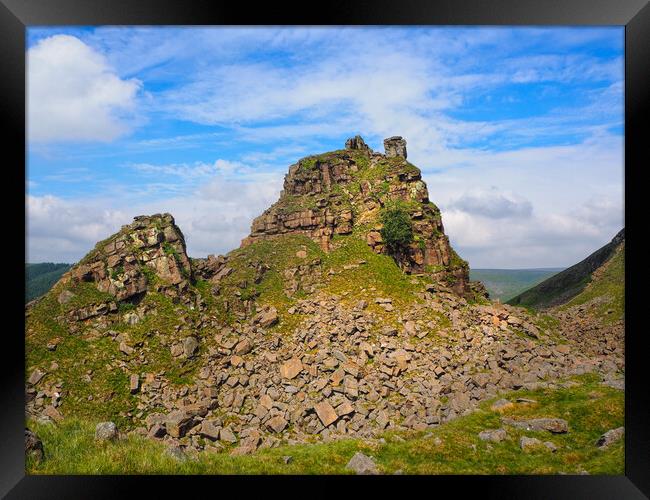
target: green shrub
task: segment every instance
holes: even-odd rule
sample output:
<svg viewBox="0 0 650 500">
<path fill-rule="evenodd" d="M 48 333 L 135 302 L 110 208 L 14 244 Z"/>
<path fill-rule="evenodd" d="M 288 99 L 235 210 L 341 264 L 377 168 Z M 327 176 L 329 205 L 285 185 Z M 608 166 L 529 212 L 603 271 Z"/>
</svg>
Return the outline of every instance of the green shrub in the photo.
<svg viewBox="0 0 650 500">
<path fill-rule="evenodd" d="M 119 276 L 119 275 L 124 274 L 124 267 L 120 265 L 121 266 L 116 267 L 111 273 L 111 276 L 113 280 L 117 280 Z"/>
<path fill-rule="evenodd" d="M 384 210 L 381 216 L 381 221 L 383 226 L 380 232 L 385 243 L 390 251 L 398 252 L 405 248 L 413 241 L 414 237 L 412 225 L 409 215 L 405 209 L 399 205 L 395 205 Z"/>
</svg>

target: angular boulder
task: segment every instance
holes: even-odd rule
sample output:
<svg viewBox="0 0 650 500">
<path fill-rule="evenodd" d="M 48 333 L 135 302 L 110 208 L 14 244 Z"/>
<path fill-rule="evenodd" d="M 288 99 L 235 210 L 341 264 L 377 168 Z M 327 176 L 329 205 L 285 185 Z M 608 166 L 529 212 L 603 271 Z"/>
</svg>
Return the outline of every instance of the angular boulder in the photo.
<svg viewBox="0 0 650 500">
<path fill-rule="evenodd" d="M 324 426 L 326 427 L 330 425 L 336 421 L 338 417 L 334 409 L 328 401 L 322 401 L 314 405 L 316 413 Z"/>
<path fill-rule="evenodd" d="M 596 446 L 602 449 L 606 448 L 623 437 L 625 430 L 624 426 L 618 428 L 612 429 L 604 433 L 597 441 Z"/>
<path fill-rule="evenodd" d="M 358 451 L 350 460 L 346 465 L 346 469 L 354 471 L 358 475 L 375 475 L 380 474 L 376 464 L 372 458 Z"/>
<path fill-rule="evenodd" d="M 282 378 L 288 379 L 292 379 L 299 375 L 303 369 L 303 365 L 299 358 L 292 358 L 285 362 L 280 368 L 280 374 Z"/>
<path fill-rule="evenodd" d="M 479 439 L 485 441 L 496 442 L 500 442 L 507 438 L 507 434 L 505 429 L 489 429 L 491 430 L 486 430 L 479 433 Z"/>
<path fill-rule="evenodd" d="M 168 434 L 173 437 L 178 438 L 183 437 L 194 424 L 194 416 L 182 410 L 176 410 L 167 415 L 165 422 L 165 426 Z"/>
<path fill-rule="evenodd" d="M 116 424 L 112 422 L 102 422 L 97 425 L 95 431 L 95 439 L 100 441 L 115 440 L 118 436 L 118 432 Z"/>
</svg>

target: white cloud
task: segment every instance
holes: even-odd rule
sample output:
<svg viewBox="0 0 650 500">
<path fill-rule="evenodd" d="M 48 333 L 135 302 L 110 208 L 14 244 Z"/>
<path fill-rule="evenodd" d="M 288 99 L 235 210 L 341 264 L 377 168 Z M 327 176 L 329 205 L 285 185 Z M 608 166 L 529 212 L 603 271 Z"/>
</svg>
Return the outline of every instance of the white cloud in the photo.
<svg viewBox="0 0 650 500">
<path fill-rule="evenodd" d="M 129 131 L 137 93 L 142 84 L 136 79 L 122 80 L 109 65 L 104 57 L 76 37 L 65 35 L 57 35 L 43 39 L 27 51 L 28 137 L 30 141 L 39 142 L 74 141 L 110 141 Z"/>
<path fill-rule="evenodd" d="M 530 202 L 522 197 L 512 193 L 500 193 L 497 188 L 493 186 L 489 189 L 476 189 L 466 192 L 460 197 L 452 201 L 448 208 L 465 212 L 469 214 L 477 215 L 493 219 L 500 219 L 512 217 L 529 217 L 532 213 L 532 206 Z"/>
<path fill-rule="evenodd" d="M 423 172 L 423 176 L 428 185 L 431 199 L 440 206 L 444 225 L 453 246 L 475 268 L 524 268 L 569 266 L 581 260 L 611 239 L 624 225 L 622 137 L 606 135 L 599 139 L 568 146 L 524 148 L 515 151 L 491 152 L 465 150 L 442 154 L 436 159 L 448 168 Z M 497 210 L 501 196 L 507 199 L 524 200 L 531 205 L 531 216 L 524 217 L 509 216 L 495 219 L 480 213 L 479 201 L 495 203 L 495 207 L 486 210 Z M 477 199 L 468 204 L 456 203 L 472 196 Z M 497 186 L 487 191 L 493 196 L 485 195 L 485 186 Z"/>
<path fill-rule="evenodd" d="M 121 225 L 129 222 L 124 211 L 120 210 L 108 209 L 82 201 L 67 201 L 58 197 L 50 196 L 44 196 L 40 197 L 28 195 L 26 199 L 28 245 L 26 258 L 26 262 L 41 262 L 46 261 L 71 262 L 79 259 L 94 247 L 95 243 L 105 238 L 119 229 Z"/>
<path fill-rule="evenodd" d="M 607 242 L 623 226 L 622 165 L 620 138 L 608 135 L 599 140 L 571 146 L 543 147 L 496 153 L 466 150 L 444 152 L 429 157 L 426 149 L 415 151 L 431 162 L 446 166 L 441 170 L 425 169 L 423 173 L 432 201 L 440 206 L 446 231 L 455 249 L 474 267 L 516 268 L 572 265 Z M 98 240 L 105 238 L 136 215 L 171 211 L 185 235 L 190 255 L 198 257 L 213 253 L 225 253 L 237 247 L 250 230 L 250 223 L 277 199 L 288 164 L 280 168 L 218 159 L 212 163 L 174 164 L 133 164 L 128 166 L 140 175 L 140 181 L 130 186 L 116 187 L 102 198 L 67 200 L 51 197 L 28 197 L 30 260 L 78 261 Z"/>
<path fill-rule="evenodd" d="M 573 204 L 568 208 L 531 216 L 527 218 L 513 217 L 498 220 L 476 213 L 472 213 L 453 208 L 443 212 L 443 220 L 452 244 L 463 258 L 467 259 L 473 268 L 512 268 L 567 267 L 580 261 L 609 241 L 624 225 L 622 203 L 610 197 Z"/>
<path fill-rule="evenodd" d="M 277 200 L 282 186 L 282 174 L 256 173 L 248 166 L 219 159 L 210 165 L 197 165 L 200 173 L 188 171 L 188 165 L 150 165 L 143 171 L 154 178 L 163 173 L 178 176 L 180 184 L 178 192 L 170 193 L 165 185 L 167 196 L 153 198 L 129 191 L 117 191 L 109 197 L 67 200 L 52 196 L 27 196 L 28 262 L 54 261 L 61 262 L 76 262 L 94 247 L 95 243 L 113 234 L 123 225 L 131 223 L 134 216 L 165 212 L 172 214 L 185 237 L 189 255 L 195 257 L 228 252 L 238 247 L 242 239 L 249 234 L 251 221 Z M 232 178 L 234 169 L 250 171 L 247 180 Z M 143 184 L 143 191 L 155 191 L 159 186 Z"/>
</svg>

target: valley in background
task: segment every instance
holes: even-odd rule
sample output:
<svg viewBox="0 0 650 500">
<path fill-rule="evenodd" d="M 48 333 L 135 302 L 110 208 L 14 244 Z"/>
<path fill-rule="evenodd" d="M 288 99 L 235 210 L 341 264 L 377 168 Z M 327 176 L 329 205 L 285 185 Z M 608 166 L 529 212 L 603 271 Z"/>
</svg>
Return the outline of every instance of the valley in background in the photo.
<svg viewBox="0 0 650 500">
<path fill-rule="evenodd" d="M 474 269 L 470 268 L 470 279 L 482 282 L 488 291 L 491 299 L 506 302 L 517 295 L 536 285 L 565 269 L 563 268 L 514 269 Z"/>
</svg>

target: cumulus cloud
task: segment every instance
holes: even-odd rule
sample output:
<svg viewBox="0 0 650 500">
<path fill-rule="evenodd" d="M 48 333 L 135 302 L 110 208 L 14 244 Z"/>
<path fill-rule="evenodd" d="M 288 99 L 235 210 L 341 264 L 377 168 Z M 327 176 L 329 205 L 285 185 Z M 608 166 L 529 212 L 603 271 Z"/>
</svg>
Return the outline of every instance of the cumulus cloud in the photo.
<svg viewBox="0 0 650 500">
<path fill-rule="evenodd" d="M 121 225 L 129 222 L 125 211 L 117 209 L 109 209 L 81 201 L 69 201 L 51 195 L 35 196 L 27 195 L 26 202 L 28 244 L 26 262 L 41 262 L 45 261 L 72 262 L 77 260 L 94 247 L 95 243 L 117 231 Z"/>
<path fill-rule="evenodd" d="M 464 193 L 461 197 L 451 202 L 448 209 L 455 210 L 459 210 L 470 214 L 495 219 L 501 219 L 511 217 L 529 217 L 532 213 L 532 204 L 527 200 L 521 197 L 511 193 L 500 193 L 496 187 L 493 187 L 488 190 L 475 190 L 471 192 Z"/>
<path fill-rule="evenodd" d="M 136 97 L 141 84 L 137 79 L 122 80 L 114 71 L 103 56 L 76 37 L 65 35 L 54 35 L 38 42 L 27 52 L 28 136 L 30 141 L 38 142 L 77 141 L 111 141 L 129 130 Z"/>
<path fill-rule="evenodd" d="M 458 210 L 448 210 L 443 213 L 443 219 L 452 243 L 463 258 L 468 260 L 472 268 L 524 268 L 547 267 L 567 267 L 580 261 L 588 255 L 608 242 L 624 225 L 622 203 L 611 197 L 601 199 L 591 199 L 581 203 L 577 203 L 565 210 L 535 215 L 525 218 L 512 218 L 506 221 L 490 219 L 480 215 Z"/>
<path fill-rule="evenodd" d="M 125 224 L 129 224 L 134 216 L 165 212 L 171 212 L 185 236 L 189 256 L 204 257 L 209 254 L 223 254 L 238 247 L 242 239 L 250 233 L 250 223 L 278 198 L 282 185 L 282 174 L 251 172 L 246 180 L 231 178 L 232 169 L 251 170 L 247 165 L 220 160 L 213 163 L 196 165 L 198 172 L 188 172 L 189 165 L 148 165 L 142 172 L 155 178 L 162 172 L 179 177 L 178 191 L 163 197 L 144 197 L 140 194 L 126 191 L 101 198 L 80 198 L 69 200 L 53 196 L 27 196 L 28 262 L 52 261 L 63 262 L 76 262 L 95 246 L 96 242 L 109 236 Z M 155 191 L 157 187 L 144 184 L 141 189 Z"/>
<path fill-rule="evenodd" d="M 173 198 L 142 204 L 137 209 L 143 213 L 151 213 L 165 211 L 171 212 L 185 235 L 189 255 L 196 257 L 203 257 L 209 254 L 224 254 L 238 247 L 242 239 L 249 234 L 251 221 L 278 199 L 282 184 L 282 175 L 266 175 L 247 181 L 228 179 L 227 175 L 216 175 L 204 185 L 199 186 L 187 193 Z"/>
</svg>

